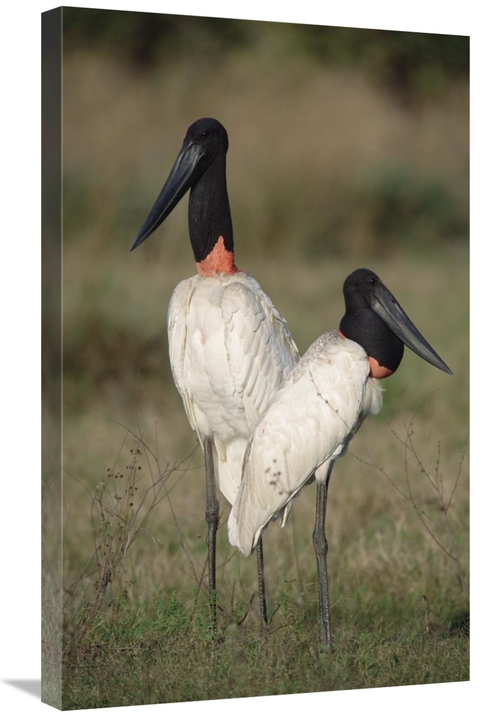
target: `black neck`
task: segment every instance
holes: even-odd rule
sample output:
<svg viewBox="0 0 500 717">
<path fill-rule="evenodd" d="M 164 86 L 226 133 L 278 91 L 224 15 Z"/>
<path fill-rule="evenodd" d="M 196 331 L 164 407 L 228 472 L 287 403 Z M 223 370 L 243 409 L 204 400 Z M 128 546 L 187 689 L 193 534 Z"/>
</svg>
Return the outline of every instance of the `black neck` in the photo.
<svg viewBox="0 0 500 717">
<path fill-rule="evenodd" d="M 392 373 L 398 368 L 404 354 L 404 344 L 391 330 L 383 320 L 370 308 L 362 308 L 358 310 L 348 310 L 340 322 L 340 330 L 345 337 L 352 340 L 361 345 L 369 357 L 376 359 L 379 365 L 389 369 Z"/>
<path fill-rule="evenodd" d="M 196 262 L 202 261 L 209 255 L 221 236 L 223 237 L 225 249 L 233 253 L 233 234 L 226 180 L 226 158 L 225 153 L 220 153 L 211 163 L 191 190 L 189 201 L 189 230 L 192 247 Z"/>
</svg>

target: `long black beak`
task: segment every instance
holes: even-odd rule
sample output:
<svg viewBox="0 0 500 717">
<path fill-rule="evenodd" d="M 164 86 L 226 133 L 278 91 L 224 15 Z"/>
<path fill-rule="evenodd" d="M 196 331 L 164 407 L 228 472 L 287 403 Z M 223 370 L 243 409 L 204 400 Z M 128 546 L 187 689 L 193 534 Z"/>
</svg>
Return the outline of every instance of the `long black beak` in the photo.
<svg viewBox="0 0 500 717">
<path fill-rule="evenodd" d="M 374 289 L 370 299 L 371 308 L 380 316 L 393 332 L 405 345 L 430 364 L 447 373 L 452 375 L 452 371 L 438 355 L 416 328 L 399 303 L 388 289 L 380 282 Z"/>
<path fill-rule="evenodd" d="M 203 165 L 204 149 L 198 144 L 186 139 L 162 189 L 149 214 L 139 232 L 132 246 L 130 251 L 135 249 L 155 231 L 172 211 L 185 194 L 194 184 L 205 169 Z"/>
</svg>

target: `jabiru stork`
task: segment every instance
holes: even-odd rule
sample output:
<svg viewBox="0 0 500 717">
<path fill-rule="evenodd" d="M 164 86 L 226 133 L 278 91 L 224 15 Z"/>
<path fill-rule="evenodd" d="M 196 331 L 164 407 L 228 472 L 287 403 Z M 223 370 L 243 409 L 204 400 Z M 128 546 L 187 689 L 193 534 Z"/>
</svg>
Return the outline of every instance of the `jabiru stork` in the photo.
<svg viewBox="0 0 500 717">
<path fill-rule="evenodd" d="M 183 281 L 176 287 L 169 303 L 167 320 L 170 364 L 175 384 L 181 396 L 190 426 L 196 432 L 204 454 L 206 482 L 206 508 L 209 584 L 212 623 L 216 625 L 216 537 L 219 515 L 216 483 L 230 504 L 234 503 L 241 478 L 243 456 L 250 436 L 267 407 L 270 397 L 299 359 L 299 353 L 282 317 L 254 278 L 237 267 L 234 262 L 233 233 L 226 179 L 226 156 L 229 144 L 227 132 L 218 120 L 203 117 L 189 127 L 180 151 L 161 191 L 137 236 L 131 251 L 143 243 L 164 221 L 187 191 L 190 190 L 188 213 L 190 238 L 198 274 Z M 257 555 L 260 611 L 263 624 L 267 624 L 262 545 L 258 540 Z"/>
<path fill-rule="evenodd" d="M 242 482 L 228 520 L 229 540 L 245 555 L 249 555 L 261 539 L 263 530 L 272 519 L 281 518 L 281 526 L 285 524 L 292 501 L 303 487 L 315 479 L 317 487 L 316 512 L 313 540 L 316 555 L 320 619 L 319 638 L 323 649 L 329 650 L 331 646 L 330 618 L 326 556 L 328 548 L 325 532 L 326 506 L 329 481 L 335 461 L 346 453 L 349 443 L 367 417 L 376 414 L 381 410 L 383 389 L 380 380 L 394 373 L 402 360 L 405 345 L 434 366 L 448 373 L 453 373 L 421 335 L 390 291 L 371 270 L 359 269 L 348 276 L 343 287 L 345 311 L 338 330 L 323 334 L 310 347 L 276 392 L 270 405 L 254 431 L 244 460 Z"/>
</svg>

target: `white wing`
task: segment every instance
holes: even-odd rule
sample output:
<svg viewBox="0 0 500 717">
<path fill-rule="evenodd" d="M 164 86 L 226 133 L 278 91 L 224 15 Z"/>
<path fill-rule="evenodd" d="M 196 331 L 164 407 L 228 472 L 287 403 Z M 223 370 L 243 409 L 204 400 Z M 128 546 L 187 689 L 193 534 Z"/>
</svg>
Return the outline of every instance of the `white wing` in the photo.
<svg viewBox="0 0 500 717">
<path fill-rule="evenodd" d="M 188 420 L 202 442 L 203 437 L 213 437 L 217 456 L 215 468 L 220 488 L 228 500 L 233 504 L 241 478 L 242 461 L 248 439 L 268 405 L 272 394 L 298 361 L 299 354 L 283 320 L 257 282 L 247 274 L 242 272 L 232 275 L 220 275 L 213 277 L 194 277 L 179 284 L 172 297 L 169 308 L 168 325 L 170 360 L 175 382 L 183 401 Z"/>
<path fill-rule="evenodd" d="M 342 337 L 335 331 L 318 338 L 282 385 L 255 431 L 245 456 L 242 483 L 229 518 L 228 526 L 230 542 L 248 555 L 255 546 L 262 530 L 276 513 L 287 507 L 292 499 L 319 468 L 319 479 L 325 479 L 328 462 L 341 456 L 366 415 L 381 410 L 381 391 L 369 377 L 369 365 L 366 353 L 359 345 Z M 368 380 L 370 384 L 369 396 L 365 395 Z M 373 388 L 379 400 L 373 400 Z"/>
<path fill-rule="evenodd" d="M 186 389 L 184 375 L 187 329 L 187 315 L 192 294 L 196 287 L 192 277 L 178 284 L 171 298 L 168 309 L 167 328 L 171 369 L 175 384 L 182 399 L 188 420 L 192 429 L 197 431 L 192 401 Z"/>
<path fill-rule="evenodd" d="M 277 389 L 299 360 L 298 350 L 286 327 L 285 322 L 256 281 L 247 275 L 245 283 L 236 281 L 228 285 L 224 290 L 221 303 L 222 315 L 225 326 L 225 343 L 231 382 L 236 395 L 240 397 L 243 404 L 248 425 L 248 435 L 253 431 L 268 405 L 272 393 Z"/>
</svg>

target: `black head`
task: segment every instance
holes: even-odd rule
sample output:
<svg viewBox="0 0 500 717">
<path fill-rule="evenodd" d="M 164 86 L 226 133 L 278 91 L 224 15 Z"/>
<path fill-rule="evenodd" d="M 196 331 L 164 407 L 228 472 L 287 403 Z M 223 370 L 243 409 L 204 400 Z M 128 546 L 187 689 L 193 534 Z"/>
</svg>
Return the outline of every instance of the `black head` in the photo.
<svg viewBox="0 0 500 717">
<path fill-rule="evenodd" d="M 382 287 L 388 295 L 395 299 L 376 274 L 370 270 L 361 268 L 356 270 L 349 275 L 346 279 L 343 286 L 343 291 L 346 305 L 346 309 L 357 311 L 364 309 L 371 309 L 372 307 L 374 294 L 377 287 Z"/>
<path fill-rule="evenodd" d="M 191 213 L 196 221 L 206 224 L 206 213 L 211 206 L 216 206 L 218 215 L 223 217 L 225 234 L 231 234 L 228 202 L 225 175 L 225 159 L 229 144 L 227 132 L 220 122 L 211 118 L 202 118 L 193 123 L 188 129 L 180 151 L 161 191 L 151 210 L 139 232 L 131 250 L 135 249 L 157 229 L 172 211 L 188 190 L 196 188 L 200 198 L 198 205 L 206 207 L 201 213 L 194 207 Z M 204 191 L 199 185 L 206 184 Z M 204 181 L 200 182 L 201 177 L 205 175 Z M 200 243 L 194 238 L 195 245 Z"/>
<path fill-rule="evenodd" d="M 403 356 L 405 344 L 422 358 L 441 370 L 451 374 L 451 371 L 418 331 L 394 296 L 375 273 L 367 269 L 358 269 L 348 276 L 344 283 L 343 291 L 345 300 L 346 312 L 340 323 L 340 331 L 348 338 L 360 344 L 371 358 L 392 373 L 398 368 Z"/>
<path fill-rule="evenodd" d="M 220 152 L 227 152 L 229 145 L 228 135 L 224 127 L 218 120 L 211 118 L 201 118 L 195 122 L 188 128 L 184 142 L 190 144 L 196 144 L 202 147 L 207 155 L 214 156 Z"/>
</svg>

